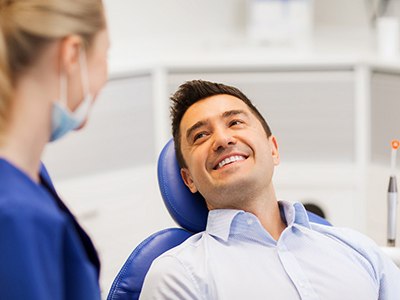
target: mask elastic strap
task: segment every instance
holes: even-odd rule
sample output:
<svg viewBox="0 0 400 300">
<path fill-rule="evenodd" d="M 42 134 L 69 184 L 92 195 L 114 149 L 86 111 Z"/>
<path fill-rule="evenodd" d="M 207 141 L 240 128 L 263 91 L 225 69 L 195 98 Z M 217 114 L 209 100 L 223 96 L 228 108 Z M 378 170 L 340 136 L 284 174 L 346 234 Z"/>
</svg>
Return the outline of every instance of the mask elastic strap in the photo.
<svg viewBox="0 0 400 300">
<path fill-rule="evenodd" d="M 88 94 L 89 96 L 89 86 L 88 71 L 86 57 L 84 50 L 81 50 L 80 53 L 80 58 L 79 56 L 81 68 L 80 69 L 82 81 L 84 96 L 85 98 Z"/>
</svg>

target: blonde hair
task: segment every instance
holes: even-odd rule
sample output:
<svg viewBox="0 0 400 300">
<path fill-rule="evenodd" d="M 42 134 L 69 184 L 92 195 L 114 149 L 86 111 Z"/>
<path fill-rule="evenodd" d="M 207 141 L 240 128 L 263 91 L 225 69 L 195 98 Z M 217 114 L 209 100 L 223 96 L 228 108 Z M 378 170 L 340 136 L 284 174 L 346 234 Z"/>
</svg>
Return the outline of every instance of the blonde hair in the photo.
<svg viewBox="0 0 400 300">
<path fill-rule="evenodd" d="M 4 129 L 7 118 L 16 81 L 19 75 L 32 65 L 40 54 L 44 47 L 55 40 L 64 38 L 69 35 L 74 34 L 81 36 L 85 47 L 89 48 L 96 33 L 105 27 L 105 22 L 102 0 L 0 0 L 0 133 Z"/>
</svg>

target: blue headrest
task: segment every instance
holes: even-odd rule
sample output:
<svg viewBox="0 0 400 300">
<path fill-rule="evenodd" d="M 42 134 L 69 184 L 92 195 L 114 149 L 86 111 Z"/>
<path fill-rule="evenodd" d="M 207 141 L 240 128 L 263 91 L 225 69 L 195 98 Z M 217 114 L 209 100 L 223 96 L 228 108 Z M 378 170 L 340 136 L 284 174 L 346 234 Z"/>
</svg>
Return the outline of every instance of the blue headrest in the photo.
<svg viewBox="0 0 400 300">
<path fill-rule="evenodd" d="M 158 164 L 158 181 L 162 197 L 167 208 L 170 214 L 177 224 L 186 229 L 192 232 L 198 232 L 206 230 L 208 211 L 204 198 L 198 192 L 194 194 L 187 188 L 182 179 L 180 173 L 180 168 L 177 161 L 175 152 L 173 139 L 171 139 L 164 147 L 159 157 Z M 326 225 L 331 225 L 327 220 L 311 212 L 307 212 L 310 221 L 313 222 Z"/>
<path fill-rule="evenodd" d="M 184 183 L 180 174 L 180 168 L 176 158 L 174 146 L 174 141 L 171 139 L 165 146 L 160 154 L 158 162 L 158 181 L 162 197 L 167 208 L 171 216 L 181 227 L 193 232 L 205 231 L 208 215 L 208 210 L 204 198 L 198 193 L 193 194 Z"/>
</svg>

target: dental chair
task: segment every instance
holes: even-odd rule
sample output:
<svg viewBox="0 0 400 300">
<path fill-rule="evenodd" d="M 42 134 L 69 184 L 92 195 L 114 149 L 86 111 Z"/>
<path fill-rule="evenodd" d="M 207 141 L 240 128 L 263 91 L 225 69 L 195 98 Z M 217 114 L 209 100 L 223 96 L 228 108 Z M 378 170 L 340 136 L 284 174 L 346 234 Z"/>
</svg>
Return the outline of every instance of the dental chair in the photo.
<svg viewBox="0 0 400 300">
<path fill-rule="evenodd" d="M 183 182 L 180 175 L 180 169 L 175 154 L 174 143 L 172 138 L 163 149 L 159 157 L 158 164 L 158 181 L 161 194 L 165 205 L 171 216 L 174 220 L 181 228 L 170 228 L 162 230 L 153 234 L 137 246 L 130 255 L 113 282 L 107 300 L 133 300 L 139 298 L 143 283 L 148 270 L 153 260 L 168 250 L 180 244 L 192 235 L 205 230 L 207 221 L 208 211 L 204 200 L 199 193 L 192 194 Z M 308 211 L 308 216 L 311 222 L 320 223 L 320 224 L 331 225 L 328 221 Z"/>
</svg>

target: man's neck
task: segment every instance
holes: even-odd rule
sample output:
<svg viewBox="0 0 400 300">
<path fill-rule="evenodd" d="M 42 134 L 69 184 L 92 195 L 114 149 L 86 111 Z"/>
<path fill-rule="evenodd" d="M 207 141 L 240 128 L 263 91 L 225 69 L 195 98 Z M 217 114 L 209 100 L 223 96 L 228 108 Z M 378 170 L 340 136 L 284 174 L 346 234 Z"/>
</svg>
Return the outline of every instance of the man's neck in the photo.
<svg viewBox="0 0 400 300">
<path fill-rule="evenodd" d="M 272 200 L 267 201 L 263 201 L 259 203 L 255 203 L 254 205 L 250 206 L 244 210 L 253 214 L 258 218 L 261 224 L 266 231 L 276 240 L 278 240 L 281 234 L 286 227 L 286 222 L 282 219 L 278 202 L 276 199 Z"/>
<path fill-rule="evenodd" d="M 246 195 L 244 202 L 243 200 L 244 196 L 236 197 L 232 195 L 228 196 L 229 199 L 233 206 L 225 207 L 212 207 L 208 206 L 209 210 L 218 208 L 222 209 L 226 208 L 243 210 L 250 213 L 254 214 L 259 220 L 264 229 L 276 240 L 278 240 L 281 234 L 286 227 L 286 222 L 282 220 L 279 206 L 272 182 L 268 187 L 264 189 L 259 193 L 254 193 Z M 220 203 L 225 203 L 229 201 L 220 201 Z M 238 198 L 236 202 L 234 198 Z"/>
</svg>

